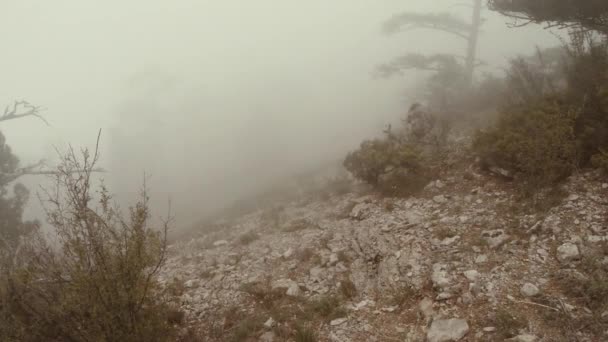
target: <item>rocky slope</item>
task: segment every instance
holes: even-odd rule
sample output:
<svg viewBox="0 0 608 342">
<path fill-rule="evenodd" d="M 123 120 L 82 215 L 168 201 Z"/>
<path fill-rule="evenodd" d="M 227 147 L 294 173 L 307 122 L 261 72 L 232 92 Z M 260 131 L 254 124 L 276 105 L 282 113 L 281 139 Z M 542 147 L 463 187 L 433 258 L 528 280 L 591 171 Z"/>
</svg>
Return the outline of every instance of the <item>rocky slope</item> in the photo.
<svg viewBox="0 0 608 342">
<path fill-rule="evenodd" d="M 331 183 L 322 195 L 308 195 L 239 217 L 227 219 L 201 229 L 197 237 L 170 245 L 170 257 L 161 279 L 186 315 L 186 325 L 198 331 L 203 341 L 604 341 L 608 341 L 608 319 L 606 266 L 608 262 L 607 185 L 596 173 L 581 173 L 571 177 L 561 188 L 535 200 L 522 199 L 511 184 L 477 170 L 469 164 L 446 170 L 421 193 L 406 199 L 383 198 L 376 194 L 351 191 L 331 191 Z"/>
</svg>

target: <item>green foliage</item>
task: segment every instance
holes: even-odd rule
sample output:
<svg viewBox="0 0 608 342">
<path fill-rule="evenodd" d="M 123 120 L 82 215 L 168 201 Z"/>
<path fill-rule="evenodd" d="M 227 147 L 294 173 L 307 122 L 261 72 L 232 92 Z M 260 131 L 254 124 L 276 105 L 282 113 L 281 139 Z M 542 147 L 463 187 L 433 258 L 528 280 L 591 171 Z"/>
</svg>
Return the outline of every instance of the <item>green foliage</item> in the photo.
<svg viewBox="0 0 608 342">
<path fill-rule="evenodd" d="M 600 152 L 594 155 L 591 160 L 593 166 L 601 170 L 606 174 L 608 174 L 608 152 L 604 151 L 605 150 L 600 150 Z"/>
<path fill-rule="evenodd" d="M 497 124 L 486 132 L 479 133 L 475 138 L 474 147 L 486 165 L 500 167 L 519 174 L 527 181 L 526 189 L 534 191 L 541 187 L 552 185 L 566 177 L 578 166 L 593 166 L 605 169 L 608 164 L 605 152 L 608 147 L 608 56 L 608 43 L 597 41 L 591 34 L 572 33 L 570 44 L 561 49 L 553 49 L 548 59 L 540 51 L 535 59 L 520 58 L 513 61 L 507 80 L 506 102 L 501 110 Z"/>
<path fill-rule="evenodd" d="M 340 299 L 336 296 L 331 295 L 329 296 L 325 296 L 310 302 L 306 311 L 304 315 L 311 319 L 317 317 L 321 318 L 326 321 L 330 321 L 334 319 L 346 317 L 347 313 L 341 304 Z"/>
<path fill-rule="evenodd" d="M 352 173 L 354 177 L 371 185 L 378 186 L 381 180 L 381 177 L 397 169 L 404 169 L 414 173 L 420 171 L 423 165 L 423 159 L 421 153 L 417 148 L 410 144 L 403 144 L 393 141 L 390 137 L 386 139 L 381 139 L 367 140 L 362 143 L 359 149 L 348 154 L 344 162 L 345 168 Z"/>
<path fill-rule="evenodd" d="M 183 321 L 182 315 L 169 307 L 158 283 L 156 277 L 165 260 L 167 220 L 160 231 L 151 227 L 147 193 L 143 191 L 140 201 L 130 209 L 128 218 L 123 217 L 119 209 L 113 206 L 107 190 L 102 186 L 97 195 L 97 206 L 91 193 L 92 173 L 97 157 L 84 152 L 82 162 L 71 149 L 64 157 L 55 175 L 56 188 L 45 192 L 48 196 L 46 207 L 49 222 L 55 230 L 58 248 L 50 248 L 41 240 L 30 240 L 22 246 L 24 262 L 4 270 L 4 277 L 0 287 L 0 325 L 9 328 L 0 332 L 2 341 L 91 341 L 95 342 L 126 341 L 175 341 L 175 325 Z"/>
<path fill-rule="evenodd" d="M 574 114 L 562 108 L 556 102 L 546 101 L 539 104 L 521 107 L 513 107 L 503 112 L 496 126 L 485 132 L 479 132 L 475 138 L 473 146 L 486 164 L 499 167 L 519 173 L 532 189 L 552 184 L 568 176 L 576 166 L 577 158 L 576 142 L 573 127 L 576 118 Z"/>
<path fill-rule="evenodd" d="M 300 326 L 296 326 L 295 341 L 298 342 L 316 342 L 317 338 L 315 332 L 309 328 L 304 327 Z"/>
</svg>

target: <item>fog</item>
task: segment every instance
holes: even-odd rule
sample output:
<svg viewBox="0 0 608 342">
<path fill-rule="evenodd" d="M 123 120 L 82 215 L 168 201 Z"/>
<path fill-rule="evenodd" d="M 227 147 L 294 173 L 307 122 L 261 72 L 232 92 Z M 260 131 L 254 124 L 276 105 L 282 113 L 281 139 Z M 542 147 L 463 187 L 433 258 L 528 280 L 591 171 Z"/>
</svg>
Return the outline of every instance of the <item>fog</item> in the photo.
<svg viewBox="0 0 608 342">
<path fill-rule="evenodd" d="M 397 36 L 385 37 L 380 30 L 382 22 L 397 12 L 451 10 L 468 18 L 467 8 L 450 6 L 453 2 L 442 0 L 330 0 L 164 0 L 4 0 L 0 5 L 0 40 L 4 46 L 1 61 L 0 103 L 8 104 L 15 99 L 24 99 L 47 108 L 43 113 L 51 127 L 32 118 L 3 123 L 1 129 L 24 165 L 46 157 L 53 162 L 54 146 L 93 146 L 99 129 L 101 133 L 101 166 L 109 171 L 102 176 L 121 203 L 133 199 L 146 172 L 155 207 L 161 209 L 170 197 L 179 226 L 185 226 L 218 208 L 295 173 L 341 157 L 364 138 L 375 134 L 387 123 L 404 114 L 409 103 L 416 101 L 404 91 L 421 76 L 417 73 L 390 80 L 376 80 L 370 75 L 377 65 L 405 52 L 465 54 L 462 42 L 439 32 L 419 30 Z M 551 33 L 536 27 L 509 29 L 505 19 L 494 13 L 484 12 L 485 22 L 479 46 L 479 57 L 489 64 L 485 71 L 498 71 L 515 54 L 532 52 L 538 42 L 548 46 L 560 43 Z M 39 216 L 39 205 L 33 197 L 27 216 Z M 34 190 L 42 180 L 28 176 L 24 181 Z"/>
</svg>

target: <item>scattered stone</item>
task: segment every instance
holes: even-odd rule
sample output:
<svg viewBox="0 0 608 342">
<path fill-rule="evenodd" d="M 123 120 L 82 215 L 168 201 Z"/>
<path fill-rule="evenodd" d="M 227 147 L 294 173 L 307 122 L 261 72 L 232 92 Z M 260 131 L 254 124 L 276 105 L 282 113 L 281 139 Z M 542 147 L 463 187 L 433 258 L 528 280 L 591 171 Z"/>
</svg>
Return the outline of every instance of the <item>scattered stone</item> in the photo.
<svg viewBox="0 0 608 342">
<path fill-rule="evenodd" d="M 559 261 L 563 263 L 567 263 L 571 261 L 579 259 L 580 255 L 577 245 L 576 245 L 572 243 L 565 243 L 563 244 L 557 248 L 557 257 Z"/>
<path fill-rule="evenodd" d="M 193 279 L 186 281 L 184 284 L 185 287 L 188 288 L 192 288 L 197 287 L 195 286 L 199 283 L 195 280 L 191 280 Z"/>
<path fill-rule="evenodd" d="M 282 258 L 288 259 L 292 256 L 294 252 L 293 248 L 288 248 L 288 250 L 284 252 L 282 256 L 284 257 Z"/>
<path fill-rule="evenodd" d="M 224 240 L 218 240 L 213 243 L 213 246 L 218 247 L 223 246 L 228 244 L 228 241 Z"/>
<path fill-rule="evenodd" d="M 512 342 L 535 342 L 539 339 L 536 336 L 528 334 L 522 334 L 507 340 L 507 341 Z"/>
<path fill-rule="evenodd" d="M 460 239 L 460 236 L 458 235 L 452 237 L 443 239 L 440 243 L 440 245 L 445 246 L 449 246 L 453 244 Z"/>
<path fill-rule="evenodd" d="M 482 255 L 484 254 L 477 256 L 475 259 L 475 263 L 478 264 L 483 264 L 487 262 L 488 260 L 488 259 L 487 255 Z"/>
<path fill-rule="evenodd" d="M 445 184 L 440 180 L 435 181 L 435 184 L 434 184 L 436 188 L 441 189 L 445 187 Z"/>
<path fill-rule="evenodd" d="M 472 282 L 476 282 L 479 277 L 479 272 L 475 270 L 469 270 L 464 272 L 464 276 L 470 281 Z"/>
<path fill-rule="evenodd" d="M 434 202 L 440 204 L 446 203 L 448 202 L 447 198 L 443 195 L 436 195 L 438 196 L 434 196 L 433 199 Z"/>
<path fill-rule="evenodd" d="M 337 326 L 342 324 L 346 322 L 347 320 L 347 318 L 339 318 L 331 321 L 330 324 L 332 326 Z"/>
<path fill-rule="evenodd" d="M 453 342 L 461 340 L 469 331 L 469 326 L 465 319 L 448 319 L 434 320 L 431 325 L 427 333 L 427 342 Z"/>
<path fill-rule="evenodd" d="M 573 201 L 577 201 L 580 197 L 579 196 L 575 194 L 572 194 L 568 196 L 567 200 L 571 202 Z"/>
<path fill-rule="evenodd" d="M 444 288 L 449 286 L 450 285 L 450 281 L 448 277 L 447 266 L 444 264 L 440 264 L 438 263 L 433 265 L 433 272 L 431 277 L 433 284 L 436 288 Z"/>
<path fill-rule="evenodd" d="M 274 332 L 270 331 L 266 332 L 260 336 L 260 341 L 263 342 L 274 342 L 275 340 L 275 336 Z"/>
<path fill-rule="evenodd" d="M 324 272 L 324 269 L 320 267 L 315 267 L 311 269 L 310 269 L 309 273 L 311 278 L 313 279 L 320 280 Z"/>
<path fill-rule="evenodd" d="M 520 290 L 521 294 L 527 297 L 532 297 L 537 296 L 540 292 L 540 291 L 536 285 L 529 283 L 525 283 Z"/>
<path fill-rule="evenodd" d="M 433 316 L 434 312 L 433 307 L 433 302 L 430 298 L 426 297 L 419 303 L 419 308 L 426 320 L 430 320 Z"/>
<path fill-rule="evenodd" d="M 336 253 L 332 253 L 330 256 L 329 260 L 329 264 L 333 266 L 334 265 L 335 265 L 339 262 L 339 258 L 337 254 Z"/>
<path fill-rule="evenodd" d="M 352 210 L 350 214 L 350 217 L 357 220 L 363 220 L 369 217 L 370 216 L 373 209 L 371 204 L 367 203 L 360 203 L 355 206 Z"/>
<path fill-rule="evenodd" d="M 485 332 L 495 332 L 497 329 L 494 327 L 484 327 L 482 330 Z"/>
<path fill-rule="evenodd" d="M 487 242 L 490 248 L 495 249 L 499 247 L 505 243 L 509 238 L 509 236 L 502 229 L 498 229 L 496 230 L 491 230 L 483 231 L 481 235 L 483 239 Z"/>
<path fill-rule="evenodd" d="M 264 324 L 264 327 L 268 329 L 270 329 L 275 326 L 276 322 L 275 321 L 271 316 Z"/>
<path fill-rule="evenodd" d="M 286 293 L 288 296 L 297 297 L 301 294 L 301 292 L 298 284 L 294 282 L 294 283 L 291 284 L 287 290 Z"/>
<path fill-rule="evenodd" d="M 602 185 L 602 189 L 608 189 L 608 183 L 603 183 Z"/>
</svg>

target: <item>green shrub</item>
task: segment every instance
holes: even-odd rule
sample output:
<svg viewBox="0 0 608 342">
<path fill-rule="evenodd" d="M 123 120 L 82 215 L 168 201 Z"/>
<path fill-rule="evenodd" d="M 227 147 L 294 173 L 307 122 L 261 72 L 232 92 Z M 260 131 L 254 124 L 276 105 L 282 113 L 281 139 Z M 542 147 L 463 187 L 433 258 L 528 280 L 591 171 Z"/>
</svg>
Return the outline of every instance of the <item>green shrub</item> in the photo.
<svg viewBox="0 0 608 342">
<path fill-rule="evenodd" d="M 565 109 L 556 102 L 547 100 L 540 103 L 527 106 L 515 106 L 502 112 L 498 122 L 495 126 L 484 132 L 479 132 L 474 139 L 473 148 L 481 156 L 483 163 L 487 166 L 497 166 L 517 173 L 527 182 L 528 188 L 534 189 L 555 183 L 571 174 L 577 163 L 577 144 L 574 132 L 574 124 L 576 117 L 571 111 Z"/>
<path fill-rule="evenodd" d="M 608 174 L 608 152 L 604 151 L 605 150 L 600 150 L 600 152 L 594 155 L 591 160 L 593 166 L 601 170 L 606 174 Z"/>
<path fill-rule="evenodd" d="M 367 140 L 363 142 L 358 150 L 348 154 L 344 162 L 345 167 L 354 177 L 375 187 L 385 192 L 394 191 L 398 185 L 408 183 L 404 181 L 416 176 L 424 174 L 424 158 L 421 151 L 412 144 L 401 143 L 390 135 L 384 139 Z"/>
<path fill-rule="evenodd" d="M 158 231 L 151 225 L 148 198 L 144 189 L 139 202 L 129 210 L 129 217 L 125 218 L 111 202 L 111 197 L 102 185 L 98 195 L 98 203 L 94 204 L 91 192 L 92 174 L 97 157 L 84 152 L 82 162 L 71 149 L 54 174 L 56 188 L 47 192 L 46 208 L 48 219 L 56 234 L 56 248 L 48 247 L 43 240 L 28 240 L 23 246 L 25 262 L 14 268 L 2 268 L 3 276 L 0 282 L 0 323 L 3 327 L 0 338 L 4 341 L 90 341 L 94 342 L 145 341 L 157 342 L 174 341 L 176 337 L 176 327 L 184 318 L 180 312 L 171 309 L 156 277 L 165 262 L 168 221 Z"/>
<path fill-rule="evenodd" d="M 316 342 L 317 340 L 315 332 L 312 329 L 300 326 L 296 326 L 295 341 L 298 342 Z"/>
</svg>

